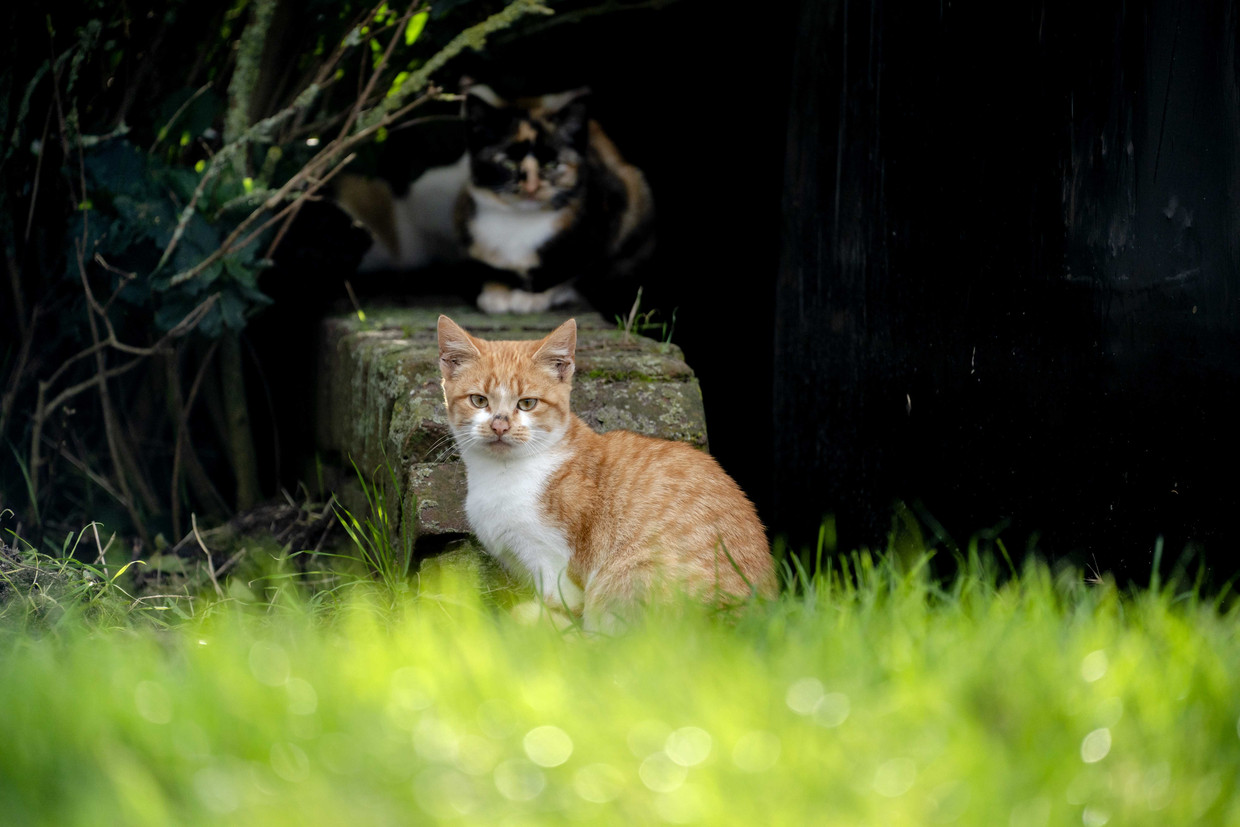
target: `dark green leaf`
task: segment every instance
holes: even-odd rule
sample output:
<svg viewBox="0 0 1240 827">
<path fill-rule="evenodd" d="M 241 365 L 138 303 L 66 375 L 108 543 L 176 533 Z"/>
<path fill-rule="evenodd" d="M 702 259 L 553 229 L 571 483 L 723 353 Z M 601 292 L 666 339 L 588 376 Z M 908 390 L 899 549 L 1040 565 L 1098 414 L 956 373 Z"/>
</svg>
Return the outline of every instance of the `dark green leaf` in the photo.
<svg viewBox="0 0 1240 827">
<path fill-rule="evenodd" d="M 239 285 L 254 289 L 257 285 L 257 271 L 252 264 L 244 260 L 250 248 L 239 253 L 231 254 L 224 257 L 223 264 L 230 278 Z M 248 254 L 252 257 L 252 253 Z"/>
<path fill-rule="evenodd" d="M 151 182 L 147 175 L 146 157 L 131 144 L 123 140 L 112 140 L 104 142 L 86 153 L 83 160 L 87 184 L 88 196 L 98 198 L 97 190 L 112 194 L 125 194 L 140 198 L 145 190 L 150 190 Z"/>
<path fill-rule="evenodd" d="M 138 238 L 144 237 L 160 247 L 164 247 L 171 238 L 176 221 L 171 204 L 164 198 L 158 196 L 154 197 L 138 198 L 128 195 L 118 195 L 114 202 L 114 206 L 121 219 L 127 226 L 127 230 Z"/>
<path fill-rule="evenodd" d="M 195 213 L 190 219 L 179 241 L 173 257 L 173 269 L 180 271 L 187 270 L 195 266 L 219 248 L 222 239 L 220 230 L 211 224 L 199 213 Z"/>
<path fill-rule="evenodd" d="M 218 304 L 222 315 L 223 322 L 228 328 L 238 331 L 245 327 L 245 312 L 246 308 L 244 300 L 232 292 L 221 294 Z"/>
</svg>

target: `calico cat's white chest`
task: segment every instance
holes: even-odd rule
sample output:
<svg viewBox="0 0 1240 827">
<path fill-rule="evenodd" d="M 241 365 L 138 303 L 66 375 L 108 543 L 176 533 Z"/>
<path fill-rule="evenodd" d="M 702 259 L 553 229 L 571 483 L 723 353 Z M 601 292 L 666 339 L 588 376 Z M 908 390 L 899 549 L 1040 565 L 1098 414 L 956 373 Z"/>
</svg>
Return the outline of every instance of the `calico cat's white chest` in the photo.
<svg viewBox="0 0 1240 827">
<path fill-rule="evenodd" d="M 472 194 L 476 210 L 468 227 L 471 239 L 470 256 L 494 267 L 524 274 L 540 265 L 539 249 L 566 227 L 573 217 L 569 209 L 552 210 L 540 208 L 522 209 L 498 203 L 492 198 Z"/>
<path fill-rule="evenodd" d="M 571 549 L 562 531 L 548 522 L 543 511 L 543 495 L 550 479 L 564 461 L 564 456 L 555 450 L 537 455 L 505 461 L 484 456 L 465 457 L 468 480 L 466 502 L 466 512 L 470 525 L 489 553 L 518 575 L 528 576 L 541 594 L 549 601 L 557 601 L 571 587 L 563 576 L 571 556 Z"/>
</svg>

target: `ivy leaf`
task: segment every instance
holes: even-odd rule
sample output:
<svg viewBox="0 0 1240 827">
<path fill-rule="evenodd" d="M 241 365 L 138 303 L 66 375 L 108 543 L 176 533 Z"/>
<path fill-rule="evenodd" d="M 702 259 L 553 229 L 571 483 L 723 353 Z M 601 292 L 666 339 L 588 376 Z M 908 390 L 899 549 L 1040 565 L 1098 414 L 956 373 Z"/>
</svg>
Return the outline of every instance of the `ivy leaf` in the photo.
<svg viewBox="0 0 1240 827">
<path fill-rule="evenodd" d="M 159 307 L 154 316 L 155 325 L 162 333 L 170 330 L 178 324 L 197 306 L 197 302 L 192 300 L 187 296 L 178 296 L 169 300 Z M 199 325 L 199 330 L 205 333 L 208 325 L 208 321 L 214 314 L 215 318 L 214 324 L 217 332 L 211 336 L 217 335 L 219 326 L 218 311 L 213 307 Z"/>
<path fill-rule="evenodd" d="M 150 306 L 152 299 L 152 291 L 150 281 L 140 278 L 133 278 L 128 280 L 118 293 L 118 298 L 123 302 L 136 308 L 146 309 Z"/>
<path fill-rule="evenodd" d="M 230 330 L 239 331 L 245 327 L 245 314 L 246 306 L 244 301 L 238 296 L 230 291 L 222 294 L 217 306 L 219 306 L 223 322 Z"/>
<path fill-rule="evenodd" d="M 194 278 L 184 283 L 182 286 L 196 285 L 195 292 L 201 292 L 216 282 L 225 272 L 223 261 L 217 260 L 206 267 Z"/>
<path fill-rule="evenodd" d="M 148 175 L 146 157 L 131 144 L 121 139 L 103 142 L 84 156 L 84 169 L 86 177 L 88 194 L 94 197 L 99 190 L 104 194 L 124 194 L 141 199 L 145 190 L 151 190 L 151 180 Z"/>
<path fill-rule="evenodd" d="M 191 169 L 171 168 L 163 171 L 159 178 L 166 185 L 183 205 L 191 200 L 200 179 L 200 175 Z"/>
<path fill-rule="evenodd" d="M 114 206 L 121 220 L 116 223 L 127 225 L 127 229 L 138 237 L 148 239 L 157 245 L 162 246 L 170 239 L 176 223 L 176 218 L 168 201 L 161 197 L 135 197 L 125 194 L 116 196 Z"/>
<path fill-rule="evenodd" d="M 274 300 L 257 289 L 243 286 L 237 286 L 237 293 L 249 301 L 255 308 L 272 304 Z"/>
<path fill-rule="evenodd" d="M 216 250 L 221 242 L 221 231 L 213 226 L 199 213 L 195 213 L 191 217 L 179 241 L 172 260 L 173 270 L 182 271 L 192 268 Z M 171 239 L 171 232 L 167 240 L 160 246 L 164 248 Z"/>
<path fill-rule="evenodd" d="M 224 257 L 223 264 L 226 271 L 233 282 L 248 288 L 255 288 L 257 284 L 257 272 L 252 263 L 252 256 L 250 256 L 251 261 L 244 260 L 243 255 L 235 253 Z"/>
<path fill-rule="evenodd" d="M 218 338 L 222 330 L 222 316 L 220 310 L 220 305 L 218 301 L 207 312 L 199 324 L 197 330 L 203 335 L 210 339 Z"/>
</svg>

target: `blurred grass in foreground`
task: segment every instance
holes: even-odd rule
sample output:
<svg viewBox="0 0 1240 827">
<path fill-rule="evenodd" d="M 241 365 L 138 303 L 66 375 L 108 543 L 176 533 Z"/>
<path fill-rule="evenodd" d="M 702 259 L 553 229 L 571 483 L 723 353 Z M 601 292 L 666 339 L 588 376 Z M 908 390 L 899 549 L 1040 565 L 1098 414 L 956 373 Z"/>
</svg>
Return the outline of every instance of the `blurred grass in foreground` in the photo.
<svg viewBox="0 0 1240 827">
<path fill-rule="evenodd" d="M 1004 579 L 975 557 L 944 585 L 927 577 L 924 562 L 857 554 L 732 622 L 688 612 L 657 612 L 643 627 L 617 639 L 585 639 L 542 622 L 524 626 L 482 594 L 475 578 L 456 570 L 425 576 L 395 604 L 381 586 L 352 586 L 327 609 L 290 591 L 262 607 L 221 602 L 164 628 L 114 612 L 72 613 L 51 624 L 0 619 L 0 816 L 4 824 L 242 825 L 651 823 L 928 825 L 1240 824 L 1240 636 L 1236 613 L 1170 585 L 1131 594 L 1035 563 Z"/>
</svg>

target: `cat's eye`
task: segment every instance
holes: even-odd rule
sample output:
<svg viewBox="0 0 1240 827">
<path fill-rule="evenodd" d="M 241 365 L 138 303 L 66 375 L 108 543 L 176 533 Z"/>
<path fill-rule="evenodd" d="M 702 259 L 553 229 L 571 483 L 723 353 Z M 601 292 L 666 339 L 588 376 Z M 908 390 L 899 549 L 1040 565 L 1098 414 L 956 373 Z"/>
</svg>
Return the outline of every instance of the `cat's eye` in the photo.
<svg viewBox="0 0 1240 827">
<path fill-rule="evenodd" d="M 535 398 L 523 398 L 518 401 L 517 406 L 520 411 L 529 411 L 535 408 L 539 400 Z"/>
<path fill-rule="evenodd" d="M 469 397 L 470 404 L 477 408 L 485 408 L 488 403 L 487 397 L 478 394 L 474 394 Z"/>
</svg>

